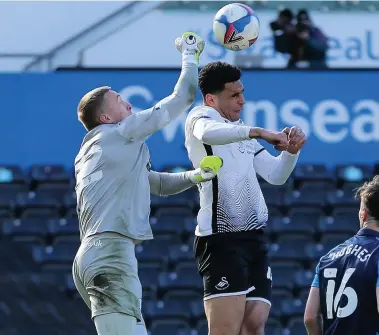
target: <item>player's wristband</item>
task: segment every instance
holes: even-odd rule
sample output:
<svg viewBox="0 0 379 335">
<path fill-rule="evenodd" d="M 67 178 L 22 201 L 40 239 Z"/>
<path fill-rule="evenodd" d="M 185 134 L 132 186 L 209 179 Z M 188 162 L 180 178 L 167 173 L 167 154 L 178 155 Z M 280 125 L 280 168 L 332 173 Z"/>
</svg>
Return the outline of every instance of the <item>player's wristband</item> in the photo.
<svg viewBox="0 0 379 335">
<path fill-rule="evenodd" d="M 188 49 L 184 51 L 183 50 L 182 57 L 182 64 L 193 64 L 198 65 L 198 61 L 197 52 L 195 49 Z"/>
</svg>

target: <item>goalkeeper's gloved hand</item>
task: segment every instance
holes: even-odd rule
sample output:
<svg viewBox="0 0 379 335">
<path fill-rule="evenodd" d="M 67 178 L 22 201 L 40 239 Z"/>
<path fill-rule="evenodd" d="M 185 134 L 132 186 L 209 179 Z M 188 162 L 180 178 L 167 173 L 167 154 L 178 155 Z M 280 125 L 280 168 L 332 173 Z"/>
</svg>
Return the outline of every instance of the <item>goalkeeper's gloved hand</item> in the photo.
<svg viewBox="0 0 379 335">
<path fill-rule="evenodd" d="M 191 62 L 195 61 L 198 66 L 199 62 L 199 58 L 204 48 L 205 43 L 202 37 L 192 32 L 184 32 L 181 37 L 176 38 L 175 45 L 178 51 L 182 53 L 183 62 Z"/>
<path fill-rule="evenodd" d="M 218 156 L 207 156 L 202 159 L 200 163 L 200 167 L 192 171 L 187 172 L 190 179 L 193 183 L 197 184 L 203 182 L 210 181 L 216 176 L 223 164 L 223 159 Z"/>
</svg>

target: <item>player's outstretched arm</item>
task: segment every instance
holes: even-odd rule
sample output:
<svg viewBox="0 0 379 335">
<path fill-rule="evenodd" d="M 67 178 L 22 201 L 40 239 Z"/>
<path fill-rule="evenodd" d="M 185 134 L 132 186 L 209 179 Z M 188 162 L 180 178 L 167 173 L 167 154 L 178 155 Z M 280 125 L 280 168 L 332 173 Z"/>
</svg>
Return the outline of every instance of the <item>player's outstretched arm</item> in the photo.
<svg viewBox="0 0 379 335">
<path fill-rule="evenodd" d="M 234 125 L 217 120 L 218 116 L 216 111 L 210 112 L 206 112 L 208 113 L 193 115 L 188 122 L 190 130 L 197 139 L 208 145 L 223 145 L 243 141 L 243 140 L 256 139 L 260 138 L 265 140 L 269 143 L 283 146 L 288 144 L 288 142 L 286 134 L 281 132 L 271 131 L 258 127 L 253 127 L 241 125 Z"/>
<path fill-rule="evenodd" d="M 299 154 L 292 154 L 284 150 L 280 155 L 276 157 L 272 155 L 266 150 L 258 143 L 256 143 L 256 147 L 254 159 L 254 168 L 257 173 L 264 179 L 269 183 L 275 185 L 281 185 L 285 183 L 291 174 L 296 165 L 298 158 Z"/>
<path fill-rule="evenodd" d="M 180 173 L 162 173 L 154 171 L 150 171 L 149 178 L 151 193 L 160 196 L 167 196 L 180 193 L 197 184 L 212 180 L 216 176 L 223 164 L 223 162 L 221 158 L 217 156 L 206 156 L 200 163 L 200 167 L 194 170 Z"/>
<path fill-rule="evenodd" d="M 281 133 L 287 137 L 288 141 L 278 144 L 272 141 L 266 141 L 275 145 L 275 149 L 282 151 L 281 155 L 276 158 L 263 149 L 263 147 L 257 144 L 262 149 L 257 150 L 254 159 L 254 165 L 256 172 L 271 184 L 280 185 L 285 183 L 295 167 L 301 149 L 306 142 L 305 135 L 300 128 L 294 126 L 291 128 L 285 128 Z"/>
<path fill-rule="evenodd" d="M 159 102 L 153 107 L 130 116 L 120 123 L 119 129 L 120 133 L 124 136 L 131 139 L 144 139 L 148 136 L 162 129 L 171 121 L 187 110 L 188 110 L 195 100 L 198 83 L 198 64 L 200 55 L 204 47 L 204 40 L 198 35 L 194 33 L 188 32 L 175 40 L 176 49 L 182 53 L 182 68 L 180 76 L 174 88 L 173 93 Z M 158 81 L 155 85 L 159 85 Z"/>
</svg>

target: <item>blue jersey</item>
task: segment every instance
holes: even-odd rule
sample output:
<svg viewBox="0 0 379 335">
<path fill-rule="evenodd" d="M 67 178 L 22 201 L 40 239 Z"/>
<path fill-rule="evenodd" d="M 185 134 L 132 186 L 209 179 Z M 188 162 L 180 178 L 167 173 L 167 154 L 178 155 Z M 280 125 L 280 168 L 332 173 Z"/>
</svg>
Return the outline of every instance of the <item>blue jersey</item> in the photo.
<svg viewBox="0 0 379 335">
<path fill-rule="evenodd" d="M 316 274 L 312 286 L 319 287 L 320 291 L 320 295 L 321 311 L 323 319 L 323 335 L 379 335 L 379 318 L 376 294 L 376 287 L 379 286 L 379 232 L 366 228 L 360 230 L 356 235 L 333 249 L 321 258 L 316 270 Z"/>
</svg>

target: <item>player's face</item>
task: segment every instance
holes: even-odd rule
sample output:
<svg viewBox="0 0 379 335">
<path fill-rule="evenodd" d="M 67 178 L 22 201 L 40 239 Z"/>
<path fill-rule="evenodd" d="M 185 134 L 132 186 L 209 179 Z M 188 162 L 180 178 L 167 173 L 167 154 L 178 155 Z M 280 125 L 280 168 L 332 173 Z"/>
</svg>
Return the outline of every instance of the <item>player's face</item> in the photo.
<svg viewBox="0 0 379 335">
<path fill-rule="evenodd" d="M 240 80 L 230 83 L 225 84 L 224 90 L 219 94 L 215 100 L 215 108 L 219 111 L 222 116 L 231 121 L 236 121 L 240 119 L 240 114 L 243 108 L 245 101 L 243 94 L 244 88 Z"/>
<path fill-rule="evenodd" d="M 114 91 L 108 91 L 105 95 L 104 108 L 103 106 L 104 113 L 101 119 L 104 123 L 117 123 L 121 121 L 128 116 L 132 114 L 132 105 L 129 103 L 124 101 L 118 93 Z M 105 119 L 106 121 L 102 120 Z"/>
</svg>

